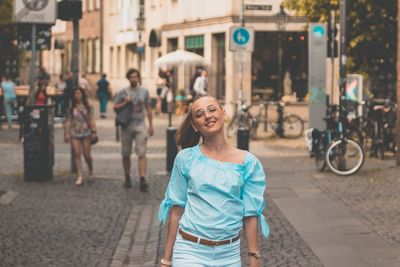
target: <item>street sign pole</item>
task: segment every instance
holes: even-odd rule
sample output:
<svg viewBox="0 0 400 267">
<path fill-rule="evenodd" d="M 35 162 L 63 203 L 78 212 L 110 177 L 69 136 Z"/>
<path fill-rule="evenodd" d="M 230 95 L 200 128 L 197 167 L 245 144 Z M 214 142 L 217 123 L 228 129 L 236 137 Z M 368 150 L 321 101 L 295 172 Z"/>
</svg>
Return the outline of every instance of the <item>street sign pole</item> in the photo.
<svg viewBox="0 0 400 267">
<path fill-rule="evenodd" d="M 340 48 L 339 59 L 340 79 L 340 83 L 339 112 L 339 121 L 343 121 L 343 115 L 344 115 L 342 111 L 343 100 L 345 99 L 346 91 L 346 53 L 345 55 L 346 47 L 346 0 L 341 0 L 340 3 Z M 345 132 L 345 129 L 342 129 L 343 132 Z M 345 124 L 343 124 L 344 128 Z"/>
<path fill-rule="evenodd" d="M 331 55 L 330 54 L 331 64 L 331 85 L 330 98 L 329 100 L 331 105 L 333 104 L 334 86 L 334 70 L 335 66 L 334 59 L 334 52 L 335 46 L 334 48 L 335 39 L 334 41 L 335 35 L 334 31 L 335 29 L 335 11 L 333 10 L 331 10 L 330 17 L 330 23 L 329 28 L 330 26 L 330 32 L 331 36 L 330 37 L 331 41 L 329 45 L 330 45 Z"/>
<path fill-rule="evenodd" d="M 30 91 L 29 95 L 30 97 L 29 101 L 32 106 L 34 104 L 35 88 L 36 65 L 36 24 L 32 24 L 31 43 L 31 50 L 32 54 L 31 59 L 31 64 L 30 83 Z"/>
</svg>

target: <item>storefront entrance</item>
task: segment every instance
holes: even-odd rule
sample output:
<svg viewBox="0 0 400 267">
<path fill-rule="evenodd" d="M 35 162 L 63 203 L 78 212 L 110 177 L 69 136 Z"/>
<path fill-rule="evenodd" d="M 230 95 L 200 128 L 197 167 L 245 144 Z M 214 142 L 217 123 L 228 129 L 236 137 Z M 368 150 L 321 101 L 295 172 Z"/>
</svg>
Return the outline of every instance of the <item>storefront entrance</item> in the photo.
<svg viewBox="0 0 400 267">
<path fill-rule="evenodd" d="M 256 32 L 255 37 L 255 47 L 252 56 L 252 95 L 258 94 L 268 98 L 276 100 L 281 96 L 290 95 L 295 95 L 301 102 L 307 94 L 308 70 L 308 65 L 307 32 Z"/>
</svg>

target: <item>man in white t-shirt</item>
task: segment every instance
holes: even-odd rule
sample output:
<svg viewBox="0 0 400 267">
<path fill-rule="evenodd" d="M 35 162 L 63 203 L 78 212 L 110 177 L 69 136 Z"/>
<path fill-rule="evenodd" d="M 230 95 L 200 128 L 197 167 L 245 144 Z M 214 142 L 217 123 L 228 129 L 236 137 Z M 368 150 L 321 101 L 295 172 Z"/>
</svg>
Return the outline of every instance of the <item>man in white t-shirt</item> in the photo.
<svg viewBox="0 0 400 267">
<path fill-rule="evenodd" d="M 195 95 L 196 96 L 200 96 L 207 95 L 208 80 L 207 79 L 207 71 L 202 69 L 201 74 L 195 81 L 193 88 Z"/>
</svg>

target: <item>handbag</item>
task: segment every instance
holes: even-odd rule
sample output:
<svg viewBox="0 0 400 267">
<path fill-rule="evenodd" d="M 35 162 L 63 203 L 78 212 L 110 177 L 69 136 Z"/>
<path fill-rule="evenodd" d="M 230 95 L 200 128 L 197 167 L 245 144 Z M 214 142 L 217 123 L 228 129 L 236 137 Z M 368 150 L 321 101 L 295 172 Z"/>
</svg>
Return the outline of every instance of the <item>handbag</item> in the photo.
<svg viewBox="0 0 400 267">
<path fill-rule="evenodd" d="M 120 110 L 115 113 L 117 113 L 116 116 L 115 121 L 116 119 L 116 124 L 121 126 L 124 127 L 128 125 L 130 121 L 133 111 L 133 107 L 134 107 L 132 103 L 129 103 Z M 128 94 L 124 91 L 122 93 Z"/>
<path fill-rule="evenodd" d="M 91 131 L 91 145 L 95 145 L 94 144 L 98 143 L 99 139 L 97 135 L 97 133 L 93 135 L 93 131 L 91 125 L 91 124 L 87 117 L 78 109 L 78 111 L 83 117 L 86 121 Z"/>
<path fill-rule="evenodd" d="M 96 144 L 99 140 L 98 136 L 97 135 L 96 133 L 95 135 L 91 135 L 91 145 L 92 145 Z"/>
</svg>

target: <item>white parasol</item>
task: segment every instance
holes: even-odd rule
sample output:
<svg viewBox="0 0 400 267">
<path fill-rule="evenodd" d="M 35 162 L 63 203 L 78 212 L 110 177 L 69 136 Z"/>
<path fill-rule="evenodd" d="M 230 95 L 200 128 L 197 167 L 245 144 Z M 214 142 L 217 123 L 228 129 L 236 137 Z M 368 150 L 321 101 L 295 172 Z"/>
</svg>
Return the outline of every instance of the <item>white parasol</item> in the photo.
<svg viewBox="0 0 400 267">
<path fill-rule="evenodd" d="M 190 52 L 182 50 L 177 50 L 175 51 L 167 54 L 161 57 L 154 61 L 154 63 L 155 67 L 160 68 L 166 68 L 184 66 L 206 65 L 206 63 L 205 58 L 197 54 Z"/>
</svg>

